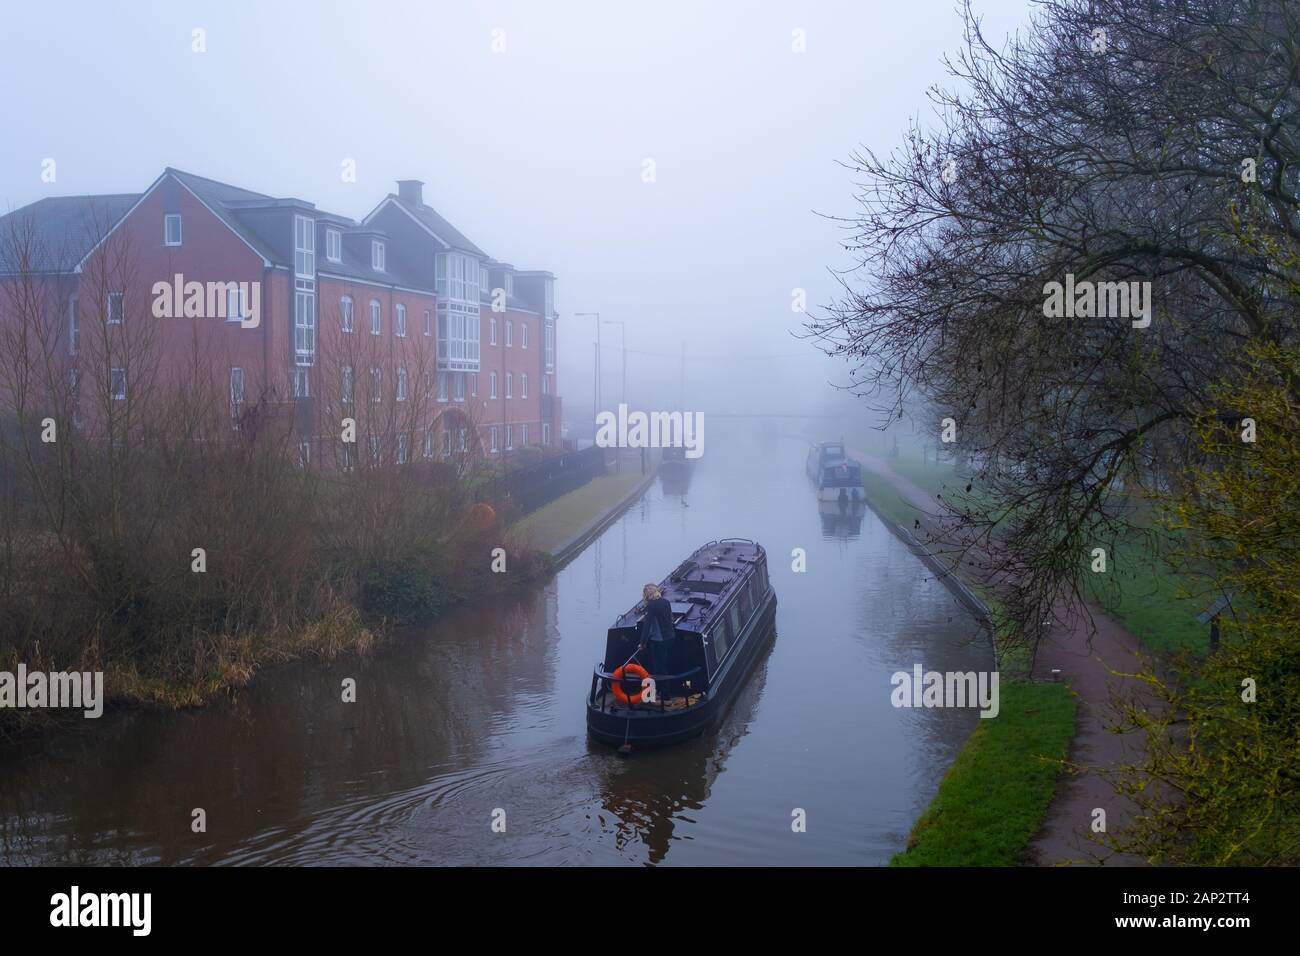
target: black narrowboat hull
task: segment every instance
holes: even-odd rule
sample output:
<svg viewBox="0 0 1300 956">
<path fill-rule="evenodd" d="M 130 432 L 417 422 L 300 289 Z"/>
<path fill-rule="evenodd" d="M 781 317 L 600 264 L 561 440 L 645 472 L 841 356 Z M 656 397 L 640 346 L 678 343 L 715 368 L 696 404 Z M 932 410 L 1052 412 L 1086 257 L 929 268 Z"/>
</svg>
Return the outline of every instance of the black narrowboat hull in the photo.
<svg viewBox="0 0 1300 956">
<path fill-rule="evenodd" d="M 627 744 L 636 749 L 666 746 L 683 742 L 713 730 L 726 714 L 747 679 L 757 657 L 773 636 L 776 601 L 775 591 L 770 587 L 762 608 L 752 616 L 748 626 L 718 673 L 705 701 L 678 711 L 660 711 L 651 706 L 601 709 L 589 698 L 587 704 L 587 724 L 590 737 L 604 744 L 619 747 Z"/>
</svg>

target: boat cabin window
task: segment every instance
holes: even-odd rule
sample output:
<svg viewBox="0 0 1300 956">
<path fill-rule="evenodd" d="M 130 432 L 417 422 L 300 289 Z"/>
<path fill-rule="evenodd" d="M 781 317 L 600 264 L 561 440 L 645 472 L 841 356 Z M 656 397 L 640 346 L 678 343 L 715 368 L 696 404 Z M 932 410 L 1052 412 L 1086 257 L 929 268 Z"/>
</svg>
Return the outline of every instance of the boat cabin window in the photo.
<svg viewBox="0 0 1300 956">
<path fill-rule="evenodd" d="M 715 660 L 720 663 L 724 658 L 730 643 L 727 620 L 723 617 L 716 625 L 713 631 L 713 643 Z"/>
<path fill-rule="evenodd" d="M 745 586 L 741 589 L 737 599 L 739 604 L 742 619 L 748 620 L 752 613 L 755 605 L 753 597 L 753 575 L 746 581 Z"/>
<path fill-rule="evenodd" d="M 733 637 L 741 632 L 741 621 L 739 603 L 738 601 L 732 603 L 730 610 L 730 631 Z"/>
<path fill-rule="evenodd" d="M 721 582 L 710 581 L 704 580 L 690 580 L 681 583 L 687 590 L 704 593 L 720 593 L 723 589 L 725 585 Z"/>
</svg>

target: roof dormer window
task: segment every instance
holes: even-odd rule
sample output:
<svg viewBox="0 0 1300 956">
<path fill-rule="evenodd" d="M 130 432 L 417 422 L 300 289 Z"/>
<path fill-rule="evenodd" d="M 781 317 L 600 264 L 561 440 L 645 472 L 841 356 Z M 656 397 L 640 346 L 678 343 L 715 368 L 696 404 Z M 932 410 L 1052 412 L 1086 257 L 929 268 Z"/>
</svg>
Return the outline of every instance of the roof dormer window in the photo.
<svg viewBox="0 0 1300 956">
<path fill-rule="evenodd" d="M 372 268 L 376 271 L 385 272 L 385 255 L 386 251 L 384 242 L 377 240 L 372 240 L 371 246 L 372 256 Z"/>
<path fill-rule="evenodd" d="M 341 231 L 333 229 L 326 229 L 325 235 L 326 241 L 326 254 L 327 260 L 337 263 L 341 261 Z"/>
</svg>

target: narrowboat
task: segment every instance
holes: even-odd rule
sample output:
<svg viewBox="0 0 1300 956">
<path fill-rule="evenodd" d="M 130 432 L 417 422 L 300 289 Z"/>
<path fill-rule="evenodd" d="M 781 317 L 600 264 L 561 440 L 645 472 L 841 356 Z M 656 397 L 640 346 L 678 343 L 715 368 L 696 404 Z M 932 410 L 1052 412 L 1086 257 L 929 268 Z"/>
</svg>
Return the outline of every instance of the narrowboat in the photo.
<svg viewBox="0 0 1300 956">
<path fill-rule="evenodd" d="M 776 598 L 769 581 L 766 554 L 762 546 L 748 539 L 730 538 L 705 544 L 689 556 L 659 586 L 672 608 L 674 635 L 668 658 L 668 674 L 648 673 L 648 654 L 638 654 L 646 603 L 642 601 L 618 618 L 608 630 L 604 657 L 594 670 L 587 701 L 587 725 L 591 738 L 619 748 L 625 754 L 640 748 L 675 744 L 714 728 L 745 681 L 759 650 L 772 637 Z"/>
<path fill-rule="evenodd" d="M 860 462 L 848 457 L 843 441 L 817 443 L 811 447 L 806 460 L 806 469 L 811 480 L 816 484 L 819 500 L 846 502 L 865 501 Z"/>
</svg>

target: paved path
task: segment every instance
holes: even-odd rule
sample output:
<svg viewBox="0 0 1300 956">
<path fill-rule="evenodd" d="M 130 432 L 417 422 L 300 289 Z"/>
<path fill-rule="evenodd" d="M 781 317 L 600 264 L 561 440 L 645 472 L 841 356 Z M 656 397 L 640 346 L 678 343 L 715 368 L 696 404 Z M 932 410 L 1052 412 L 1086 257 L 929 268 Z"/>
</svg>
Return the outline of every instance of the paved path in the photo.
<svg viewBox="0 0 1300 956">
<path fill-rule="evenodd" d="M 1114 675 L 1139 671 L 1138 640 L 1100 608 L 1090 605 L 1091 623 L 1084 614 L 1070 612 L 1064 603 L 1056 608 L 1056 619 L 1070 624 L 1053 626 L 1037 651 L 1033 678 L 1051 680 L 1055 669 L 1076 695 L 1078 705 L 1076 731 L 1069 756 L 1073 771 L 1061 778 L 1041 830 L 1029 846 L 1032 858 L 1038 865 L 1143 865 L 1141 858 L 1116 855 L 1090 840 L 1094 808 L 1105 809 L 1108 830 L 1114 831 L 1132 818 L 1134 807 L 1128 799 L 1121 797 L 1098 771 L 1140 761 L 1143 749 L 1142 733 L 1117 734 L 1108 729 L 1114 718 L 1110 703 L 1113 691 L 1129 692 L 1141 686 L 1129 679 Z M 884 458 L 856 453 L 864 466 L 887 480 L 902 498 L 917 509 L 915 535 L 924 545 L 936 541 L 935 552 L 949 555 L 957 549 L 942 545 L 945 535 L 943 504 L 905 477 L 893 471 Z"/>
</svg>

